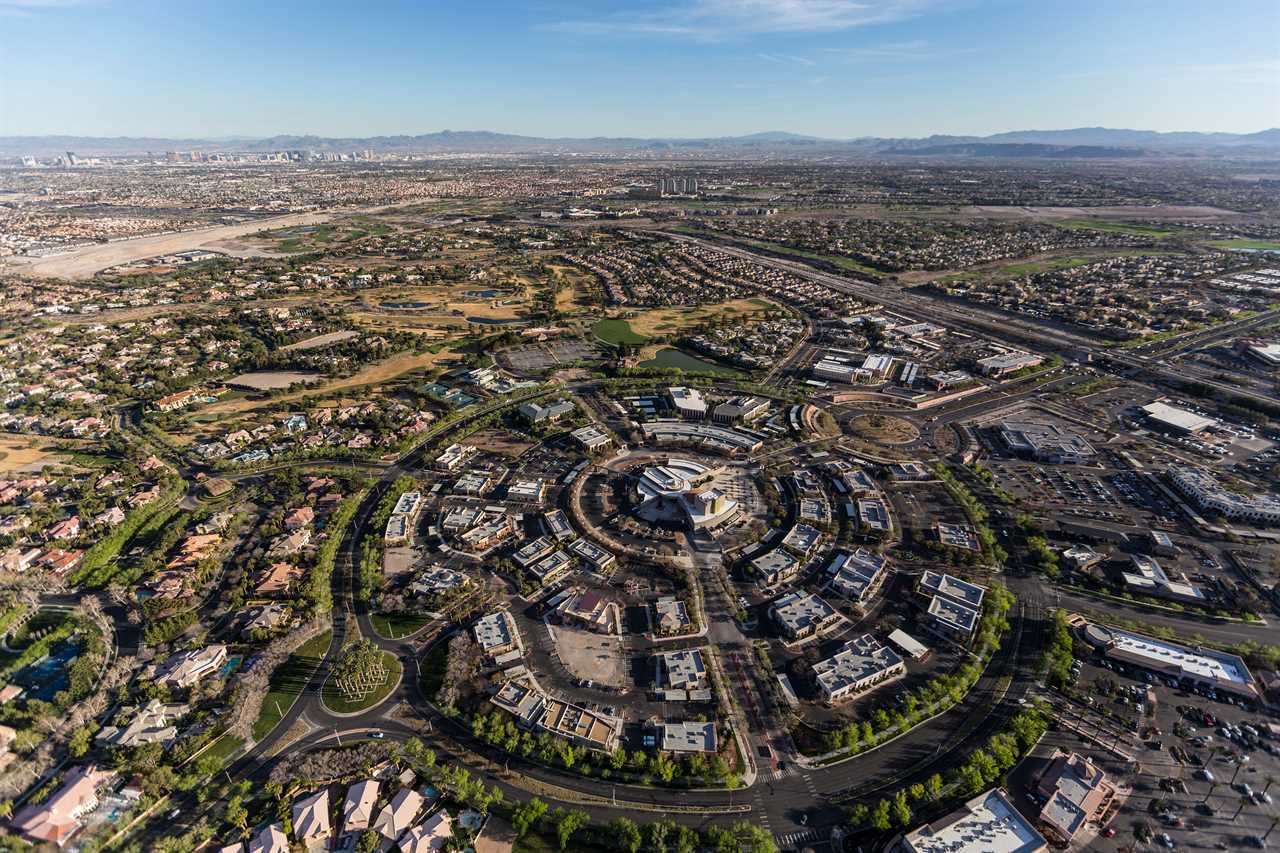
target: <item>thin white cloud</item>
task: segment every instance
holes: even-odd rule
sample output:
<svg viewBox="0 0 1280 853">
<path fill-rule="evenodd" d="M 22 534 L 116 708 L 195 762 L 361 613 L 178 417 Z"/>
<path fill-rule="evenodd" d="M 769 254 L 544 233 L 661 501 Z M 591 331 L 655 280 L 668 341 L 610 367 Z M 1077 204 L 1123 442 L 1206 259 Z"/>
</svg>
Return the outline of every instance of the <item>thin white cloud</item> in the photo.
<svg viewBox="0 0 1280 853">
<path fill-rule="evenodd" d="M 798 56 L 786 54 L 756 53 L 757 57 L 768 62 L 781 65 L 788 65 L 810 67 L 815 64 L 812 60 Z"/>
<path fill-rule="evenodd" d="M 27 17 L 37 14 L 50 11 L 74 8 L 93 4 L 94 0 L 0 0 L 0 16 L 7 17 Z"/>
<path fill-rule="evenodd" d="M 1280 88 L 1280 59 L 1237 62 L 1183 65 L 1175 69 L 1183 75 L 1210 78 L 1220 81 L 1241 84 L 1266 84 Z"/>
<path fill-rule="evenodd" d="M 544 27 L 556 31 L 598 35 L 680 35 L 711 39 L 753 34 L 834 32 L 897 21 L 916 16 L 929 7 L 938 5 L 942 0 L 685 0 L 680 4 L 645 12 L 554 22 Z"/>
<path fill-rule="evenodd" d="M 977 48 L 942 48 L 923 40 L 908 41 L 841 48 L 827 48 L 823 51 L 835 58 L 850 62 L 879 61 L 919 62 L 951 57 L 975 52 Z"/>
</svg>

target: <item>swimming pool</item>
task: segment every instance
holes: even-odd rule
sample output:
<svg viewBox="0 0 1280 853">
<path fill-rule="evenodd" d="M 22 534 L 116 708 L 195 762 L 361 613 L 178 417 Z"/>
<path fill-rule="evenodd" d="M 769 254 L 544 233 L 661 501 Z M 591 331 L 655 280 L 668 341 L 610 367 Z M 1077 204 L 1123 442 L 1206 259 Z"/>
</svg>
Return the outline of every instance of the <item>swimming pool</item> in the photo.
<svg viewBox="0 0 1280 853">
<path fill-rule="evenodd" d="M 55 645 L 48 655 L 28 665 L 13 678 L 13 682 L 24 688 L 28 697 L 48 702 L 59 692 L 66 689 L 68 685 L 67 665 L 78 656 L 79 643 L 69 638 Z"/>
</svg>

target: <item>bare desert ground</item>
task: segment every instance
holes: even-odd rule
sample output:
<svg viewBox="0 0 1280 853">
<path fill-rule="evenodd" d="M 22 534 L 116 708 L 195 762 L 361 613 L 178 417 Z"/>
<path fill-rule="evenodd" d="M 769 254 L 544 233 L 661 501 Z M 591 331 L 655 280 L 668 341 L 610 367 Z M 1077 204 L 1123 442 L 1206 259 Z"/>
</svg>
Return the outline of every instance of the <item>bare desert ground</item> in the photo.
<svg viewBox="0 0 1280 853">
<path fill-rule="evenodd" d="M 184 232 L 146 236 L 112 243 L 87 246 L 66 253 L 40 258 L 11 258 L 7 261 L 17 271 L 34 276 L 54 278 L 87 278 L 104 269 L 125 263 L 143 260 L 151 257 L 201 248 L 217 251 L 222 250 L 216 243 L 267 229 L 323 223 L 339 215 L 334 212 L 292 214 L 233 225 L 217 226 Z"/>
</svg>

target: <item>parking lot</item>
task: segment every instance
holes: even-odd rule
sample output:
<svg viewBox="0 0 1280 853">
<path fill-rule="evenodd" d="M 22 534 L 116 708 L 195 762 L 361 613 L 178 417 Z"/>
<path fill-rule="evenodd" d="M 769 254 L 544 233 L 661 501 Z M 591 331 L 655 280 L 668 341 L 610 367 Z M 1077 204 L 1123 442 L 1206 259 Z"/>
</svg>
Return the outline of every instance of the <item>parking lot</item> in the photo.
<svg viewBox="0 0 1280 853">
<path fill-rule="evenodd" d="M 1110 851 L 1132 850 L 1135 844 L 1168 849 L 1257 849 L 1254 839 L 1270 844 L 1265 838 L 1280 816 L 1274 800 L 1280 789 L 1269 789 L 1273 780 L 1280 781 L 1280 729 L 1279 722 L 1235 698 L 1182 688 L 1177 682 L 1107 661 L 1094 661 L 1082 665 L 1076 686 L 1081 702 L 1054 699 L 1060 726 L 1046 740 L 1092 757 L 1122 786 L 1133 789 L 1110 824 L 1115 836 L 1094 838 L 1087 849 Z M 1132 762 L 1109 751 L 1113 748 L 1133 758 Z"/>
<path fill-rule="evenodd" d="M 506 361 L 514 371 L 525 373 L 535 373 L 584 361 L 595 361 L 602 358 L 601 349 L 595 345 L 581 340 L 561 340 L 515 347 L 501 353 L 501 359 Z"/>
</svg>

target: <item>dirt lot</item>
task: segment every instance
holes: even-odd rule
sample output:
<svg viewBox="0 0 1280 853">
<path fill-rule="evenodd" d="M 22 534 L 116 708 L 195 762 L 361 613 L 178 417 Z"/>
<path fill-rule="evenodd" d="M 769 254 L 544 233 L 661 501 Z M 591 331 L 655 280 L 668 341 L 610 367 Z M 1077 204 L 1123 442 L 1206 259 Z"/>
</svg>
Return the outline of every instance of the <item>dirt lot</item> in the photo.
<svg viewBox="0 0 1280 853">
<path fill-rule="evenodd" d="M 577 678 L 592 680 L 599 684 L 621 687 L 625 685 L 625 661 L 620 638 L 557 625 L 555 631 L 557 653 L 568 671 Z"/>
<path fill-rule="evenodd" d="M 268 228 L 277 228 L 326 222 L 334 217 L 335 213 L 306 213 L 289 215 L 225 226 L 219 226 L 179 233 L 148 236 L 106 244 L 88 246 L 66 253 L 48 257 L 17 260 L 11 262 L 25 274 L 42 277 L 69 278 L 85 278 L 109 267 L 153 257 L 205 247 L 218 250 L 213 244 L 218 241 L 236 238 Z"/>
<path fill-rule="evenodd" d="M 503 455 L 514 458 L 522 455 L 536 445 L 504 430 L 494 429 L 485 429 L 475 434 L 469 438 L 467 443 L 478 447 L 481 451 Z"/>
</svg>

